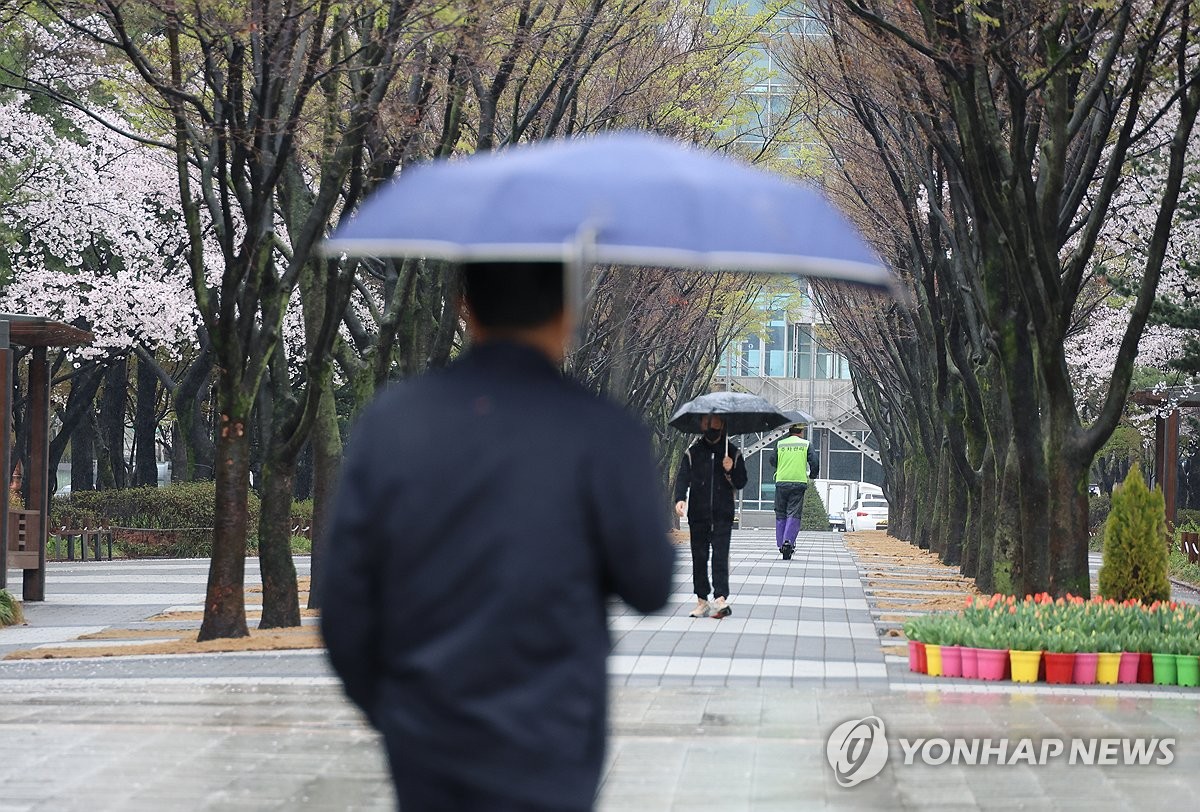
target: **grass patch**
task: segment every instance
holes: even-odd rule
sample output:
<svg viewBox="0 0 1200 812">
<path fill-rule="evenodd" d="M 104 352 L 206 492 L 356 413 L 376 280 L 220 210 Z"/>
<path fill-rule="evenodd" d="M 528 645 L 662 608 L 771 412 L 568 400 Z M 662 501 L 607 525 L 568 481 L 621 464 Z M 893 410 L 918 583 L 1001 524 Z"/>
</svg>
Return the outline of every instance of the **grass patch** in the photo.
<svg viewBox="0 0 1200 812">
<path fill-rule="evenodd" d="M 0 589 L 0 627 L 23 624 L 24 620 L 22 607 L 20 602 L 7 589 Z"/>
<path fill-rule="evenodd" d="M 1177 547 L 1173 547 L 1170 552 L 1168 562 L 1168 572 L 1171 577 L 1196 587 L 1200 589 L 1200 565 L 1189 563 L 1185 554 Z"/>
</svg>

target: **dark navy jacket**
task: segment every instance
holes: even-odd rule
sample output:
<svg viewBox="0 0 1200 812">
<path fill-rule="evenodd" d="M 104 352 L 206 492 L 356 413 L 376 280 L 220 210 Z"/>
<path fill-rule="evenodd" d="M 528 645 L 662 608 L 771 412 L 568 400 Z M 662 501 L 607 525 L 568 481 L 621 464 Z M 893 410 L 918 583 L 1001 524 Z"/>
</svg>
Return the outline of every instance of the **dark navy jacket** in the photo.
<svg viewBox="0 0 1200 812">
<path fill-rule="evenodd" d="M 606 728 L 606 598 L 615 594 L 643 613 L 660 609 L 671 594 L 674 552 L 667 536 L 663 496 L 647 430 L 627 413 L 564 379 L 543 355 L 515 344 L 489 343 L 473 349 L 445 370 L 390 388 L 365 410 L 349 444 L 323 561 L 322 630 L 331 660 L 349 695 L 404 758 L 427 768 L 503 794 L 555 808 L 588 808 L 600 776 Z"/>
<path fill-rule="evenodd" d="M 714 445 L 702 439 L 697 440 L 685 451 L 675 478 L 674 502 L 688 500 L 687 512 L 689 523 L 705 523 L 732 524 L 735 512 L 735 491 L 744 487 L 749 479 L 744 458 L 737 446 L 731 443 L 727 445 L 724 438 Z M 727 475 L 722 464 L 726 454 L 734 459 L 733 469 Z"/>
</svg>

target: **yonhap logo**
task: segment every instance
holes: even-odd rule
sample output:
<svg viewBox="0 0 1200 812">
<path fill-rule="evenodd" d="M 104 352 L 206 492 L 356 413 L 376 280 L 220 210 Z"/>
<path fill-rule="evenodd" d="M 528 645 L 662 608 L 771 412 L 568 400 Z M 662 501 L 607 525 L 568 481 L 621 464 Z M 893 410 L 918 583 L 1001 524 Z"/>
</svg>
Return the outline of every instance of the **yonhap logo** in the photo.
<svg viewBox="0 0 1200 812">
<path fill-rule="evenodd" d="M 839 785 L 848 788 L 874 777 L 880 773 L 888 758 L 889 751 L 883 721 L 874 715 L 861 719 L 848 721 L 833 729 L 827 743 L 827 757 Z"/>
</svg>

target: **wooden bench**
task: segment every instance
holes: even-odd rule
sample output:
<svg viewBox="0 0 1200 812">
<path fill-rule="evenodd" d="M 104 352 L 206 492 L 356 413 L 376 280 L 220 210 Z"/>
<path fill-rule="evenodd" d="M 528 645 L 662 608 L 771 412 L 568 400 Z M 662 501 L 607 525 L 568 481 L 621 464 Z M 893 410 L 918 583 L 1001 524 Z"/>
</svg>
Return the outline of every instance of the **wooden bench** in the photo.
<svg viewBox="0 0 1200 812">
<path fill-rule="evenodd" d="M 41 529 L 39 512 L 27 510 L 10 510 L 8 518 L 8 545 L 7 562 L 9 567 L 24 570 L 22 594 L 25 601 L 44 600 L 45 571 L 44 566 L 44 552 L 45 536 Z"/>
</svg>

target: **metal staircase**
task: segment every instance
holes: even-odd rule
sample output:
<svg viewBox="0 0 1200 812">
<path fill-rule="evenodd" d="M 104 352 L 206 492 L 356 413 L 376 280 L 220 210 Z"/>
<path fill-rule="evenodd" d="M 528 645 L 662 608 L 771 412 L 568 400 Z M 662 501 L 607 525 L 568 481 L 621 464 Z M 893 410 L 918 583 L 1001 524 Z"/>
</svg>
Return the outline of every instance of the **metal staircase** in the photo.
<svg viewBox="0 0 1200 812">
<path fill-rule="evenodd" d="M 744 392 L 767 397 L 778 409 L 786 410 L 802 406 L 802 400 L 770 377 L 761 375 L 754 378 L 766 389 L 772 390 L 770 394 L 760 391 L 754 391 L 746 386 L 735 376 L 719 376 L 716 380 L 728 390 Z M 810 429 L 824 428 L 835 434 L 852 447 L 877 463 L 882 463 L 879 453 L 842 427 L 853 418 L 862 418 L 858 407 L 854 406 L 841 412 L 836 418 L 825 420 L 816 420 L 810 424 Z M 787 426 L 767 432 L 757 441 L 744 449 L 745 456 L 750 457 L 768 447 L 777 440 L 787 434 Z"/>
</svg>

